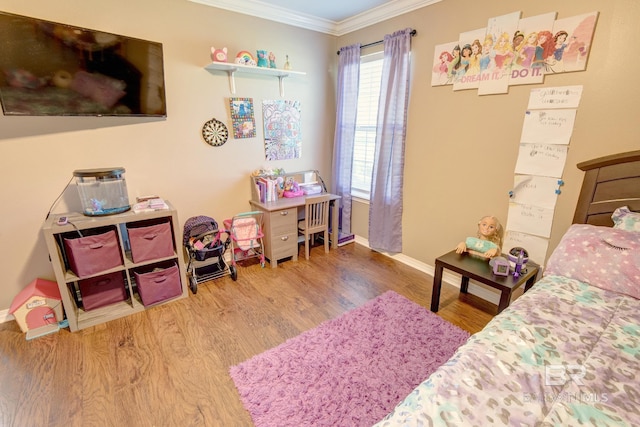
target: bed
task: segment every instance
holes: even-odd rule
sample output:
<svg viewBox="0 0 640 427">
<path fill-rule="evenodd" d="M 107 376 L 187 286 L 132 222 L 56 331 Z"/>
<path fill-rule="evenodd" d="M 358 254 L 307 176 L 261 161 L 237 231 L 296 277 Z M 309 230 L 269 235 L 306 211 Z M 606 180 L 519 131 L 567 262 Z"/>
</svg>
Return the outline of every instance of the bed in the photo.
<svg viewBox="0 0 640 427">
<path fill-rule="evenodd" d="M 585 174 L 573 222 L 550 257 L 542 279 L 458 349 L 454 356 L 417 387 L 376 426 L 483 426 L 494 425 L 517 426 L 639 426 L 640 420 L 640 259 L 640 150 L 601 158 L 577 164 Z"/>
</svg>

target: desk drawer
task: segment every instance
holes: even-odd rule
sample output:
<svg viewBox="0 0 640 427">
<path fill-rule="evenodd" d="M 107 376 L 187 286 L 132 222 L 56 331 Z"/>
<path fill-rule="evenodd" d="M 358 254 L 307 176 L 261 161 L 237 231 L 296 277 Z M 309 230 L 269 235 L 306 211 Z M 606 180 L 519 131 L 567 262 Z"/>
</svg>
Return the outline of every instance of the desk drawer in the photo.
<svg viewBox="0 0 640 427">
<path fill-rule="evenodd" d="M 272 236 L 278 236 L 283 234 L 287 234 L 297 232 L 297 209 L 285 209 L 278 211 L 273 212 L 269 215 L 270 217 L 270 232 Z"/>
<path fill-rule="evenodd" d="M 271 241 L 271 255 L 273 259 L 277 260 L 283 258 L 290 257 L 297 253 L 298 246 L 297 245 L 297 230 L 295 233 L 291 233 L 275 236 L 274 235 Z"/>
</svg>

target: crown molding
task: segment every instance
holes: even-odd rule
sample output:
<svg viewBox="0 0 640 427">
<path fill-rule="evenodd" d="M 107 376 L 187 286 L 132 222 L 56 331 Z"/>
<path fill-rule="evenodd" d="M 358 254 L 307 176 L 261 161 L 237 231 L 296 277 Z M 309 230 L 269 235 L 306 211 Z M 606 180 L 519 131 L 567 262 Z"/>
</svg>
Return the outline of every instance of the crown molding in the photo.
<svg viewBox="0 0 640 427">
<path fill-rule="evenodd" d="M 442 0 L 397 0 L 392 2 L 376 7 L 355 16 L 336 23 L 335 35 L 341 36 L 349 33 L 392 18 L 427 6 L 441 2 Z"/>
<path fill-rule="evenodd" d="M 360 29 L 441 1 L 443 0 L 397 0 L 374 8 L 350 18 L 338 22 L 324 19 L 268 4 L 262 1 L 256 0 L 188 0 L 192 2 L 278 22 L 336 36 L 340 36 Z"/>
<path fill-rule="evenodd" d="M 293 11 L 289 9 L 267 4 L 258 0 L 189 0 L 189 1 L 218 8 L 265 19 L 329 34 L 336 35 L 336 24 L 334 21 L 322 19 L 317 17 Z"/>
</svg>

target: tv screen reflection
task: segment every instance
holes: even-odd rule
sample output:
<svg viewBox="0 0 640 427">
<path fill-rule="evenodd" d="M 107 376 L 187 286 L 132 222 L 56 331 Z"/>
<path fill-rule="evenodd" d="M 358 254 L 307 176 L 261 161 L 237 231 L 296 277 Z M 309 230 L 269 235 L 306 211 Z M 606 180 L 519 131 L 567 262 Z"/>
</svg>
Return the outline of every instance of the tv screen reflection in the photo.
<svg viewBox="0 0 640 427">
<path fill-rule="evenodd" d="M 4 115 L 64 116 L 145 116 L 166 117 L 162 43 L 155 42 L 17 15 L 0 12 L 0 99 Z"/>
</svg>

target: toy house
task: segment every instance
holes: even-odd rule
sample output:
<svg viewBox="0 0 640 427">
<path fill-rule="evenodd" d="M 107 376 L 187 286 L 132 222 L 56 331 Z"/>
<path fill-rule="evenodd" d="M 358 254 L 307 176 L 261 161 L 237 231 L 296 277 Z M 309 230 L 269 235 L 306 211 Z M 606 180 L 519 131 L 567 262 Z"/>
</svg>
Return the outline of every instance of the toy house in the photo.
<svg viewBox="0 0 640 427">
<path fill-rule="evenodd" d="M 15 297 L 10 307 L 9 313 L 13 315 L 22 331 L 26 333 L 33 330 L 53 324 L 56 324 L 64 319 L 60 293 L 56 282 L 38 278 L 33 281 Z"/>
</svg>

